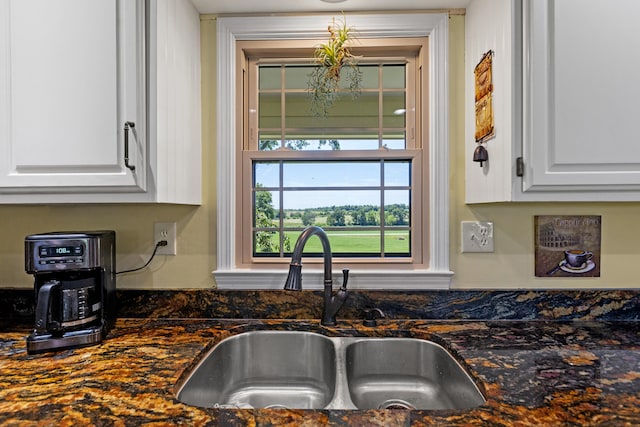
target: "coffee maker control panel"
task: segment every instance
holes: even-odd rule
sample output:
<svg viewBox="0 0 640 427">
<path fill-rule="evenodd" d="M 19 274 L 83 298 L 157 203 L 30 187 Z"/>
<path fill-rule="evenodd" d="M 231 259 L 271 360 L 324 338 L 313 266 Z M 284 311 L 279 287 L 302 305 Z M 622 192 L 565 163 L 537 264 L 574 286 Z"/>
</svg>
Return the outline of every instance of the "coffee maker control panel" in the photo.
<svg viewBox="0 0 640 427">
<path fill-rule="evenodd" d="M 95 268 L 101 266 L 101 247 L 100 240 L 93 237 L 85 235 L 62 234 L 58 235 L 39 236 L 40 238 L 33 236 L 29 236 L 26 241 L 26 260 L 25 258 L 26 271 L 31 274 L 39 272 L 52 271 L 60 271 Z"/>
</svg>

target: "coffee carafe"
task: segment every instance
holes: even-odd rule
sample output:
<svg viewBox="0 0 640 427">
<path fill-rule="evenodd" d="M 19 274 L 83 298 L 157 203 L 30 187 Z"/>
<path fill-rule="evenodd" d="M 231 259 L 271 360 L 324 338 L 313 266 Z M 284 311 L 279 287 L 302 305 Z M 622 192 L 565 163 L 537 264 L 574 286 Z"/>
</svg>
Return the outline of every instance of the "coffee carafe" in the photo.
<svg viewBox="0 0 640 427">
<path fill-rule="evenodd" d="M 25 268 L 27 273 L 34 275 L 35 306 L 35 329 L 27 338 L 27 350 L 29 354 L 97 344 L 102 341 L 115 320 L 116 310 L 115 281 L 115 231 L 91 231 L 89 232 L 55 232 L 32 235 L 25 237 Z"/>
</svg>

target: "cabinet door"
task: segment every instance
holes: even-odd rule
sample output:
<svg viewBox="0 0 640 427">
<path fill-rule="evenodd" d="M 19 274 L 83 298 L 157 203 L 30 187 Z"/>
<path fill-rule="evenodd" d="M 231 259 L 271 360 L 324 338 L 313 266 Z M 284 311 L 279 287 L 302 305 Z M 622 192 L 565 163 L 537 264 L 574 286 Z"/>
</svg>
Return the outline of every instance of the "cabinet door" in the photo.
<svg viewBox="0 0 640 427">
<path fill-rule="evenodd" d="M 138 0 L 1 0 L 0 5 L 0 81 L 2 96 L 0 100 L 0 192 L 57 192 L 144 191 L 146 184 L 146 158 L 144 100 L 143 2 Z M 135 170 L 126 167 L 124 159 L 124 121 L 135 122 L 135 133 L 129 135 L 129 163 L 135 166 Z"/>
<path fill-rule="evenodd" d="M 640 20 L 640 2 L 636 0 L 531 0 L 524 3 L 523 120 L 524 191 L 575 191 L 585 193 L 593 192 L 592 200 L 598 200 L 598 192 L 619 191 L 623 200 L 633 190 L 640 190 L 640 152 L 638 124 L 640 120 L 640 38 L 637 31 L 637 24 Z"/>
</svg>

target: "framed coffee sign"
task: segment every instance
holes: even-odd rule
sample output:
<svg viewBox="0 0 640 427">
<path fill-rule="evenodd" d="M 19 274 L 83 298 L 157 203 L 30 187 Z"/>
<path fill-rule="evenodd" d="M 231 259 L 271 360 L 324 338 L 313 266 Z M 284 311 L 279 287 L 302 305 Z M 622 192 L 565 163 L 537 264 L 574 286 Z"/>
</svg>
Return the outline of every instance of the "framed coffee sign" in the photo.
<svg viewBox="0 0 640 427">
<path fill-rule="evenodd" d="M 474 70 L 475 92 L 475 139 L 476 143 L 482 143 L 495 136 L 494 121 L 494 115 L 492 99 L 493 87 L 493 72 L 492 65 L 493 51 L 491 50 L 484 54 L 481 60 L 476 66 Z"/>
<path fill-rule="evenodd" d="M 534 216 L 535 232 L 534 240 L 535 244 L 535 276 L 540 277 L 600 277 L 601 235 L 601 216 Z"/>
</svg>

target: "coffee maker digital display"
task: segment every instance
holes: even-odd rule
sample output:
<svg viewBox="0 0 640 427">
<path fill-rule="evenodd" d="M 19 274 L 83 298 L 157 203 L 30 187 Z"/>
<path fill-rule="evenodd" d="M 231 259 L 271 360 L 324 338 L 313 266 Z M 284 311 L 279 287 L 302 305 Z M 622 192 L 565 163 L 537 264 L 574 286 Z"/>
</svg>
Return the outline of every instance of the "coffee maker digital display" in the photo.
<svg viewBox="0 0 640 427">
<path fill-rule="evenodd" d="M 80 244 L 81 245 L 67 246 L 44 246 L 40 247 L 40 257 L 46 258 L 47 257 L 55 257 L 72 255 L 77 256 L 82 256 L 84 251 L 84 245 Z"/>
<path fill-rule="evenodd" d="M 115 231 L 93 231 L 91 232 L 58 232 L 30 235 L 25 238 L 25 268 L 27 273 L 34 275 L 35 306 L 35 329 L 27 338 L 27 353 L 37 353 L 96 344 L 102 341 L 115 320 L 116 307 L 115 292 Z"/>
</svg>

